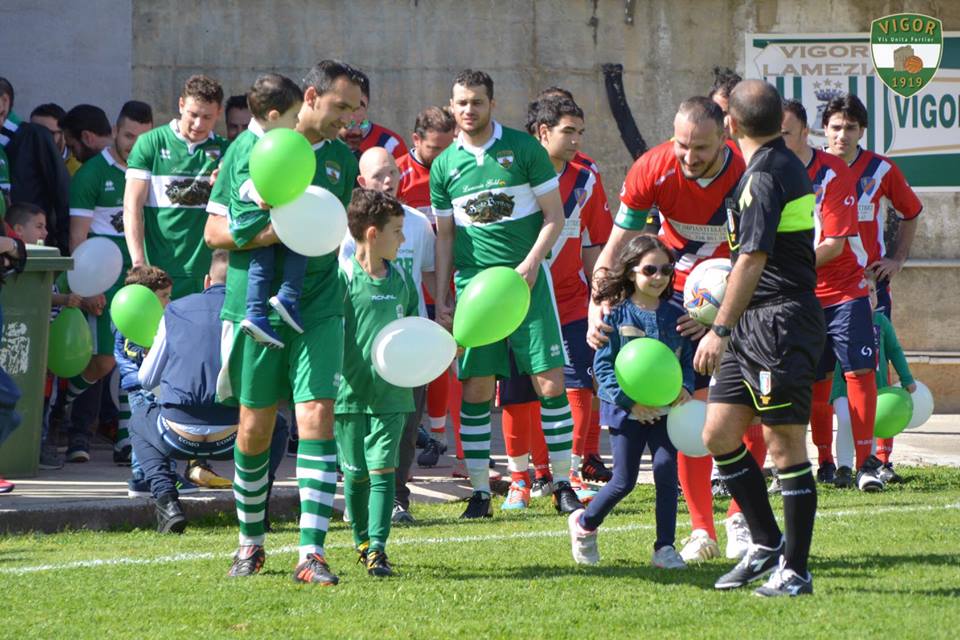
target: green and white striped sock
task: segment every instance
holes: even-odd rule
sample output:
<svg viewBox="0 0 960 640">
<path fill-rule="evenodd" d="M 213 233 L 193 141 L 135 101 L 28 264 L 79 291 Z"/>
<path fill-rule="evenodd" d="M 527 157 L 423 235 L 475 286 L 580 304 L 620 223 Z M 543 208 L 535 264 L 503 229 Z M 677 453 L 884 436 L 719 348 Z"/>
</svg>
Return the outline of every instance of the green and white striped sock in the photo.
<svg viewBox="0 0 960 640">
<path fill-rule="evenodd" d="M 265 540 L 264 518 L 268 489 L 269 463 L 270 453 L 269 449 L 259 454 L 244 454 L 237 445 L 234 449 L 235 473 L 233 487 L 240 531 L 239 540 L 240 546 L 263 545 Z"/>
<path fill-rule="evenodd" d="M 336 488 L 337 475 L 336 468 L 336 440 L 307 440 L 300 438 L 298 446 L 296 475 L 298 481 L 301 509 L 300 523 L 299 561 L 303 562 L 308 554 L 315 553 L 324 555 L 323 547 L 329 525 Z"/>
<path fill-rule="evenodd" d="M 489 465 L 491 430 L 490 402 L 473 403 L 462 401 L 461 406 L 461 439 L 465 461 L 473 490 L 490 494 L 489 475 Z"/>
<path fill-rule="evenodd" d="M 559 396 L 551 398 L 544 397 L 540 399 L 542 428 L 548 449 L 550 465 L 555 481 L 569 481 L 571 462 L 573 431 L 573 421 L 568 399 L 564 393 Z"/>
<path fill-rule="evenodd" d="M 82 376 L 82 374 L 78 374 L 68 380 L 68 384 L 64 397 L 65 406 L 70 407 L 74 400 L 95 383 L 96 381 L 89 381 Z"/>
<path fill-rule="evenodd" d="M 130 443 L 129 434 L 129 426 L 131 415 L 128 393 L 121 389 L 118 396 L 118 429 L 116 437 L 115 448 L 121 448 Z"/>
</svg>

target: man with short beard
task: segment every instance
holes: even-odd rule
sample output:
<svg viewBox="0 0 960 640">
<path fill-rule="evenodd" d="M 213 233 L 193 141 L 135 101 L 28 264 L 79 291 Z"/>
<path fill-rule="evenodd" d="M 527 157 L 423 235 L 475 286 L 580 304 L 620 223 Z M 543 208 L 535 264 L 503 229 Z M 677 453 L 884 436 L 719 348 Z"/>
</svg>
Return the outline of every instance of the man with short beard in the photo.
<svg viewBox="0 0 960 640">
<path fill-rule="evenodd" d="M 232 397 L 240 404 L 239 427 L 235 450 L 235 492 L 240 529 L 239 546 L 228 574 L 232 577 L 245 577 L 259 573 L 265 561 L 264 505 L 267 496 L 270 447 L 279 401 L 293 401 L 299 434 L 296 471 L 300 493 L 300 538 L 298 561 L 292 577 L 298 582 L 334 586 L 339 580 L 327 563 L 324 547 L 336 486 L 336 446 L 333 427 L 333 409 L 340 382 L 344 340 L 344 288 L 338 276 L 337 251 L 309 258 L 300 301 L 301 334 L 279 322 L 275 325 L 285 347 L 280 349 L 269 348 L 239 330 L 246 315 L 247 280 L 250 257 L 246 249 L 276 244 L 279 240 L 269 222 L 261 229 L 229 229 L 226 212 L 239 201 L 239 189 L 249 177 L 248 168 L 229 151 L 209 203 L 205 237 L 210 247 L 230 249 L 226 299 L 221 316 L 224 321 L 222 352 L 226 354 L 217 385 L 220 400 Z M 360 77 L 354 67 L 335 60 L 323 60 L 310 70 L 303 82 L 304 92 L 297 128 L 312 145 L 317 162 L 313 185 L 330 191 L 347 207 L 358 175 L 357 161 L 346 145 L 337 138 L 337 132 L 360 104 Z M 278 288 L 283 271 L 277 268 L 272 289 Z M 249 148 L 239 137 L 230 150 Z M 259 127 L 251 127 L 240 136 L 257 136 Z"/>
<path fill-rule="evenodd" d="M 494 266 L 509 266 L 523 277 L 532 293 L 528 315 L 508 339 L 520 373 L 531 375 L 540 401 L 541 419 L 556 487 L 553 495 L 556 511 L 569 514 L 582 506 L 569 482 L 573 423 L 564 387 L 563 366 L 567 361 L 545 259 L 562 232 L 564 217 L 556 173 L 545 149 L 527 133 L 504 127 L 493 119 L 493 80 L 484 71 L 463 70 L 455 77 L 450 105 L 460 130 L 457 141 L 443 152 L 431 165 L 431 201 L 437 221 L 437 282 L 446 283 L 453 269 L 458 295 L 479 272 Z M 467 348 L 460 361 L 460 376 L 464 383 L 461 410 L 461 433 L 468 472 L 474 492 L 461 518 L 491 517 L 488 465 L 490 449 L 490 407 L 496 378 L 511 374 L 507 339 L 487 346 Z M 453 304 L 445 290 L 436 299 L 437 321 L 452 326 Z"/>
<path fill-rule="evenodd" d="M 224 93 L 218 82 L 204 75 L 194 75 L 187 79 L 179 100 L 180 117 L 141 136 L 131 150 L 127 163 L 123 224 L 132 265 L 139 266 L 150 264 L 161 268 L 174 280 L 172 299 L 202 291 L 204 279 L 209 270 L 211 252 L 202 241 L 206 218 L 204 214 L 211 189 L 212 176 L 228 143 L 212 131 L 220 114 Z"/>
<path fill-rule="evenodd" d="M 87 104 L 80 104 L 69 110 L 59 121 L 63 136 L 65 146 L 69 148 L 76 159 L 83 163 L 96 156 L 113 142 L 113 130 L 105 112 L 101 108 Z"/>
<path fill-rule="evenodd" d="M 86 160 L 70 182 L 70 247 L 71 253 L 89 237 L 104 237 L 116 244 L 123 257 L 123 267 L 114 284 L 105 292 L 102 309 L 98 315 L 88 316 L 95 330 L 93 356 L 84 371 L 70 379 L 66 393 L 66 401 L 68 405 L 114 369 L 114 338 L 109 310 L 113 296 L 123 285 L 126 272 L 132 266 L 123 233 L 123 202 L 125 183 L 126 162 L 136 138 L 153 128 L 152 108 L 144 102 L 130 101 L 122 106 L 111 144 Z M 84 461 L 89 458 L 89 430 L 95 417 L 96 407 L 91 411 L 73 411 L 71 417 L 71 444 L 67 453 L 67 461 Z M 128 435 L 129 407 L 125 393 L 120 394 L 120 427 L 114 447 L 114 463 L 129 464 L 131 451 Z M 62 120 L 73 127 L 70 115 L 77 112 L 76 106 Z M 84 130 L 74 140 L 84 137 L 90 142 L 89 131 Z"/>
</svg>

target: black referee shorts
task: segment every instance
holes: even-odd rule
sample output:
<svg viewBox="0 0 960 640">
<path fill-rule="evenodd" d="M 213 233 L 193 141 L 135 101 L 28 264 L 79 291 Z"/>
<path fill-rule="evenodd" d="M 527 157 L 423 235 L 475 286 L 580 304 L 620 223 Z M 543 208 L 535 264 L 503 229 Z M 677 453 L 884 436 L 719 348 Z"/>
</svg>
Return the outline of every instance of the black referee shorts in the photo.
<svg viewBox="0 0 960 640">
<path fill-rule="evenodd" d="M 805 424 L 809 421 L 812 396 L 812 386 L 816 378 L 817 366 L 825 344 L 825 324 L 822 310 L 816 298 L 812 295 L 799 299 L 784 299 L 746 310 L 733 332 L 730 343 L 709 391 L 709 401 L 750 406 L 766 425 Z"/>
</svg>

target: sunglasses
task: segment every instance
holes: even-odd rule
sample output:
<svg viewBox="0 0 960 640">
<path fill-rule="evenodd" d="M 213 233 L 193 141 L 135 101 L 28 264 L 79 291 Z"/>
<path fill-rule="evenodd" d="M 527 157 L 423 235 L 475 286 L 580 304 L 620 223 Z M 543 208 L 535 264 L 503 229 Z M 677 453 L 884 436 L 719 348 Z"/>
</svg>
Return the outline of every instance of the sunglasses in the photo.
<svg viewBox="0 0 960 640">
<path fill-rule="evenodd" d="M 645 276 L 650 277 L 654 276 L 658 272 L 665 277 L 671 276 L 675 270 L 675 265 L 670 263 L 667 264 L 657 265 L 648 264 L 635 266 L 631 270 L 637 273 L 641 273 Z"/>
</svg>

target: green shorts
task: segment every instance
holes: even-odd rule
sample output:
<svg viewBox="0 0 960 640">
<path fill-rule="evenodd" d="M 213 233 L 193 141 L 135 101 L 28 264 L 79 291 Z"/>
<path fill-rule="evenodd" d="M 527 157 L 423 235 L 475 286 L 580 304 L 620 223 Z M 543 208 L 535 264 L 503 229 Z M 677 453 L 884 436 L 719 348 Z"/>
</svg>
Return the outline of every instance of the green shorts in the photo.
<svg viewBox="0 0 960 640">
<path fill-rule="evenodd" d="M 362 474 L 371 470 L 393 468 L 397 466 L 400 439 L 403 433 L 409 413 L 395 413 L 375 415 L 351 413 L 335 415 L 334 428 L 340 464 L 345 471 Z"/>
<path fill-rule="evenodd" d="M 286 325 L 275 329 L 286 345 L 284 349 L 270 349 L 258 343 L 241 331 L 238 323 L 224 320 L 221 335 L 221 352 L 224 364 L 217 379 L 217 395 L 220 402 L 242 405 L 251 408 L 267 408 L 282 400 L 291 400 L 295 403 L 336 398 L 340 380 L 343 352 L 344 333 L 342 316 L 331 316 L 306 329 L 303 334 L 298 334 Z"/>
<path fill-rule="evenodd" d="M 519 374 L 535 374 L 562 367 L 567 361 L 549 270 L 541 266 L 539 275 L 531 292 L 530 306 L 526 317 L 517 330 L 506 339 L 489 345 L 466 349 L 459 361 L 459 379 L 489 376 L 508 378 L 511 373 L 509 354 L 513 353 Z M 474 273 L 466 277 L 458 273 L 455 279 L 458 297 Z"/>
</svg>

